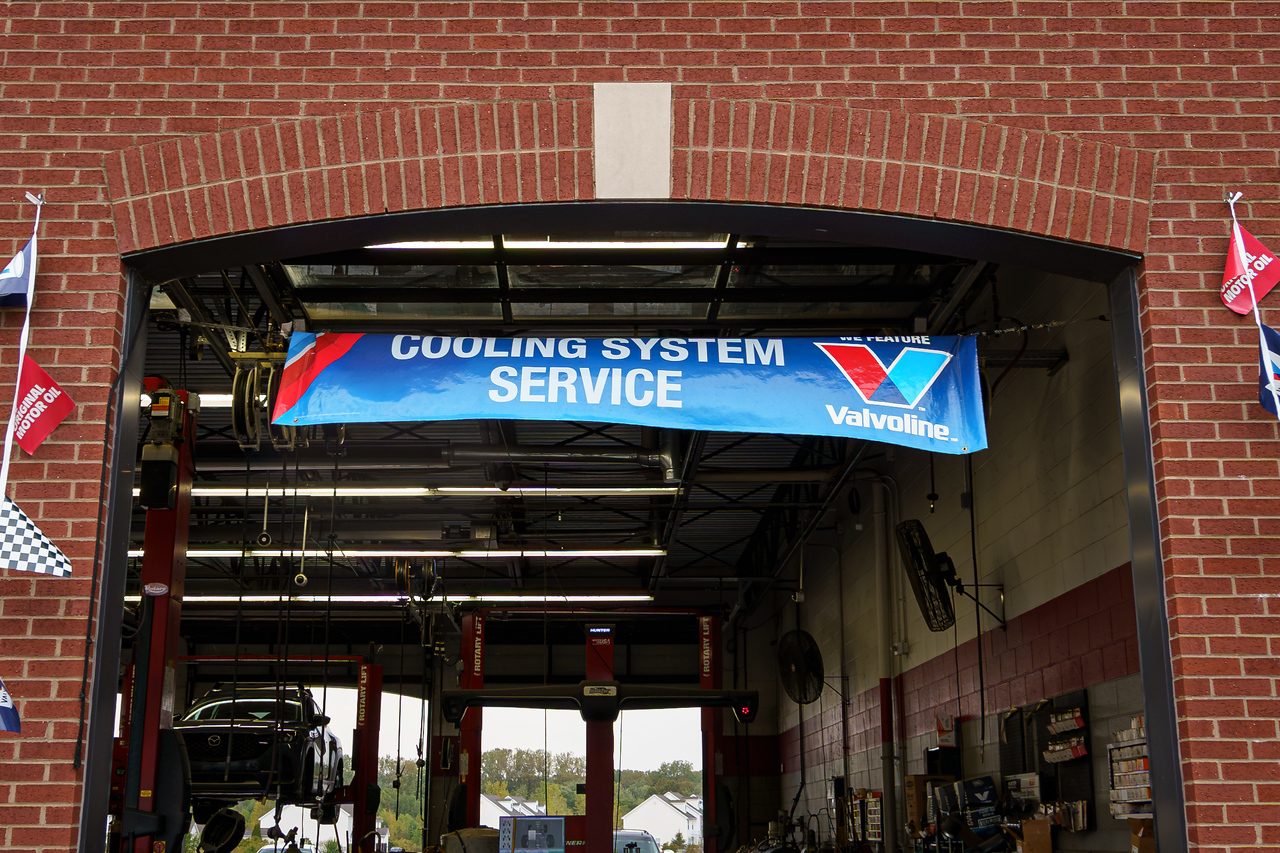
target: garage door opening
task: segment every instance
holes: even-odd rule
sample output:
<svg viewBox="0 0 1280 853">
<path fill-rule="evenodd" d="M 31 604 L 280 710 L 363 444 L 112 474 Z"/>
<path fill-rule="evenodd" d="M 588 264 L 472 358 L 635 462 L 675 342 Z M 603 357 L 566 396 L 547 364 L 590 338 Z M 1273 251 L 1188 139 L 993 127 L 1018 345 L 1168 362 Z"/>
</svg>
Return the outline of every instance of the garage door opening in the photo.
<svg viewBox="0 0 1280 853">
<path fill-rule="evenodd" d="M 133 377 L 152 386 L 200 393 L 179 633 L 186 650 L 197 654 L 232 643 L 243 654 L 277 654 L 280 647 L 378 657 L 390 690 L 426 682 L 437 693 L 467 664 L 466 615 L 484 607 L 548 626 L 533 642 L 491 620 L 491 651 L 543 660 L 554 655 L 556 631 L 580 632 L 585 613 L 703 613 L 718 620 L 724 680 L 762 693 L 761 720 L 747 729 L 717 715 L 716 774 L 734 805 L 737 841 L 761 837 L 780 807 L 811 815 L 829 807 L 835 777 L 864 834 L 878 789 L 889 827 L 907 823 L 905 776 L 935 775 L 924 750 L 946 706 L 959 717 L 960 776 L 996 769 L 1000 714 L 1032 705 L 1085 691 L 1095 739 L 1128 715 L 1171 720 L 1158 670 L 1137 666 L 1140 649 L 1160 645 L 1162 619 L 1120 637 L 1120 613 L 1107 612 L 1109 635 L 1125 652 L 1089 646 L 1049 677 L 1035 638 L 1015 644 L 1049 608 L 1070 637 L 1083 605 L 1110 595 L 1121 610 L 1146 607 L 1131 578 L 1159 576 L 1158 560 L 1130 544 L 1150 535 L 1132 524 L 1142 513 L 1142 464 L 1126 465 L 1131 418 L 1115 404 L 1115 374 L 1130 375 L 1124 341 L 1127 258 L 1008 235 L 810 211 L 663 206 L 663 230 L 653 229 L 655 206 L 558 207 L 566 226 L 550 237 L 534 222 L 553 210 L 466 212 L 445 225 L 429 216 L 360 225 L 339 242 L 325 225 L 269 250 L 227 244 L 216 258 L 207 246 L 129 259 L 156 287 Z M 284 331 L 381 332 L 486 340 L 557 337 L 754 340 L 768 336 L 976 336 L 990 392 L 992 448 L 971 462 L 856 438 L 663 429 L 607 422 L 486 419 L 293 427 L 269 425 L 265 416 L 283 367 Z M 1002 629 L 960 595 L 951 633 L 929 631 L 897 557 L 889 523 L 919 518 L 969 589 L 1008 625 Z M 827 656 L 822 678 L 842 698 L 801 706 L 779 688 L 775 641 L 792 628 L 813 634 Z M 437 775 L 428 809 L 441 812 L 463 756 L 456 731 L 433 715 L 428 763 Z M 147 520 L 141 508 L 115 537 L 118 592 L 141 595 L 144 542 Z M 1094 741 L 1090 801 L 1109 793 L 1107 743 Z M 687 620 L 674 644 L 697 656 L 694 622 Z M 155 443 L 153 410 L 134 424 L 142 444 Z M 696 684 L 697 659 L 672 669 Z M 853 831 L 852 817 L 833 823 L 833 834 Z M 1023 766 L 1036 750 L 1023 741 Z"/>
</svg>

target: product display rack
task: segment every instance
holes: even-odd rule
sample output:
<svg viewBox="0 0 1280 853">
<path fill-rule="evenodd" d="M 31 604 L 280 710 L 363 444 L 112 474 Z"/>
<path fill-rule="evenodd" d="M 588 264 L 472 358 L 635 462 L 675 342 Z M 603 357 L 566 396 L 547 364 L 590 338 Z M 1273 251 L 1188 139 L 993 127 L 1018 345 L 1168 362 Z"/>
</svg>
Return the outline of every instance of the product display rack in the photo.
<svg viewBox="0 0 1280 853">
<path fill-rule="evenodd" d="M 1115 732 L 1115 741 L 1107 745 L 1110 774 L 1110 811 L 1115 818 L 1149 818 L 1153 816 L 1153 803 L 1151 789 L 1147 746 L 1143 716 L 1133 717 L 1131 728 Z"/>
</svg>

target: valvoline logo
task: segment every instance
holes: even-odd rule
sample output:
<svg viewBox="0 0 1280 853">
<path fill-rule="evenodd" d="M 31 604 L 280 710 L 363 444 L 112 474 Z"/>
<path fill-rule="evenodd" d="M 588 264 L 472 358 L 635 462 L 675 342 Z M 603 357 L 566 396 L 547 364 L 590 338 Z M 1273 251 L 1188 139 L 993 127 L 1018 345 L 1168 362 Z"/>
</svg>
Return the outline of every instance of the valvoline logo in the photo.
<svg viewBox="0 0 1280 853">
<path fill-rule="evenodd" d="M 855 343 L 815 343 L 840 370 L 867 403 L 902 408 L 913 408 L 923 397 L 939 376 L 952 357 L 950 353 L 937 350 L 905 347 L 887 368 L 874 351 L 868 345 Z"/>
</svg>

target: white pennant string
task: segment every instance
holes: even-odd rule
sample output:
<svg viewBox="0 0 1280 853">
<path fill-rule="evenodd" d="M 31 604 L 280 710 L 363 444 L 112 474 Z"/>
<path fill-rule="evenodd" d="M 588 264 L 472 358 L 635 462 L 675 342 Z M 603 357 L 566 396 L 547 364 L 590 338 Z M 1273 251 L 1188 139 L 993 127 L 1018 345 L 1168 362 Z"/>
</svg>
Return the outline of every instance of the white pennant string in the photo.
<svg viewBox="0 0 1280 853">
<path fill-rule="evenodd" d="M 27 191 L 26 198 L 37 207 L 31 242 L 31 267 L 28 279 L 24 322 L 20 334 L 17 367 L 14 383 L 14 398 L 6 429 L 3 454 L 3 461 L 0 465 L 0 496 L 7 495 L 7 485 L 15 426 L 15 417 L 19 402 L 20 376 L 25 357 L 29 333 L 31 312 L 34 296 L 37 258 L 37 240 L 41 211 L 44 201 L 44 194 L 34 195 Z"/>
</svg>

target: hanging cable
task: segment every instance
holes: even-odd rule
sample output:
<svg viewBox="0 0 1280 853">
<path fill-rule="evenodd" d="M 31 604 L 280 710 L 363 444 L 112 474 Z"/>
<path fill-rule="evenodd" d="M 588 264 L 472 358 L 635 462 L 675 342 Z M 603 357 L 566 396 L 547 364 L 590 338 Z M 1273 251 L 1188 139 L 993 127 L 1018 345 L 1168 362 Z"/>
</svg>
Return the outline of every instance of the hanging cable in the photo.
<svg viewBox="0 0 1280 853">
<path fill-rule="evenodd" d="M 392 785 L 396 793 L 395 808 L 395 816 L 398 820 L 400 816 L 400 793 L 403 770 L 403 763 L 401 753 L 403 702 L 403 691 L 405 667 L 405 613 L 402 611 L 400 627 L 400 672 L 401 690 L 398 696 L 397 717 L 397 736 L 396 743 L 395 776 Z"/>
<path fill-rule="evenodd" d="M 335 524 L 339 469 L 338 457 L 335 457 L 332 478 L 333 487 L 331 499 L 331 509 L 329 521 L 328 546 L 328 570 L 324 624 L 324 658 L 323 663 L 321 715 L 327 715 L 327 694 L 329 682 L 330 656 L 331 622 L 333 601 L 334 553 L 336 547 Z M 363 784 L 377 783 L 376 780 L 361 780 Z M 306 543 L 304 540 L 303 549 L 305 554 Z M 327 743 L 322 742 L 325 748 L 327 752 Z M 366 748 L 370 748 L 368 744 L 361 744 Z M 376 751 L 376 743 L 372 746 Z M 324 760 L 329 760 L 325 755 Z"/>
<path fill-rule="evenodd" d="M 419 792 L 422 805 L 421 825 L 422 833 L 420 850 L 427 850 L 427 840 L 430 834 L 430 821 L 431 813 L 430 804 L 434 766 L 434 753 L 430 765 L 424 758 L 424 741 L 428 736 L 426 713 L 427 703 L 427 663 L 429 659 L 432 670 L 432 683 L 438 683 L 436 672 L 437 663 L 433 653 L 428 658 L 426 651 L 429 643 L 433 643 L 433 635 L 429 627 L 429 620 L 425 611 L 422 611 L 420 646 L 424 649 L 424 660 L 421 668 L 420 697 L 420 717 L 417 767 L 418 773 L 415 783 L 415 791 Z M 428 750 L 432 752 L 432 747 L 428 744 Z"/>
<path fill-rule="evenodd" d="M 978 599 L 981 591 L 980 586 L 976 518 L 976 501 L 972 455 L 965 456 L 969 496 L 969 513 L 971 540 L 971 550 L 974 574 L 974 586 L 975 616 L 977 640 L 978 685 L 980 709 L 979 717 L 980 731 L 980 745 L 979 760 L 983 760 L 985 755 L 986 739 L 985 704 L 985 688 L 983 650 L 980 603 Z"/>
<path fill-rule="evenodd" d="M 615 769 L 615 781 L 613 827 L 618 827 L 620 819 L 620 795 L 622 767 L 623 737 L 622 713 L 620 712 L 618 718 L 618 727 L 617 766 Z"/>
<path fill-rule="evenodd" d="M 242 516 L 242 549 L 237 569 L 239 576 L 237 586 L 237 597 L 233 655 L 232 685 L 233 683 L 232 703 L 224 764 L 224 782 L 229 780 L 230 768 L 232 757 L 232 744 L 235 738 L 236 708 L 238 677 L 238 668 L 240 656 L 241 629 L 243 620 L 244 568 L 248 547 L 248 531 L 249 527 L 248 506 L 252 472 L 251 458 L 247 450 L 245 454 L 245 493 Z M 273 772 L 275 755 L 273 750 L 272 761 Z"/>
<path fill-rule="evenodd" d="M 548 717 L 549 711 L 543 708 L 544 714 L 544 720 L 543 733 L 544 737 L 543 752 L 543 772 L 544 794 L 544 805 L 549 809 L 549 755 L 548 732 Z"/>
</svg>

